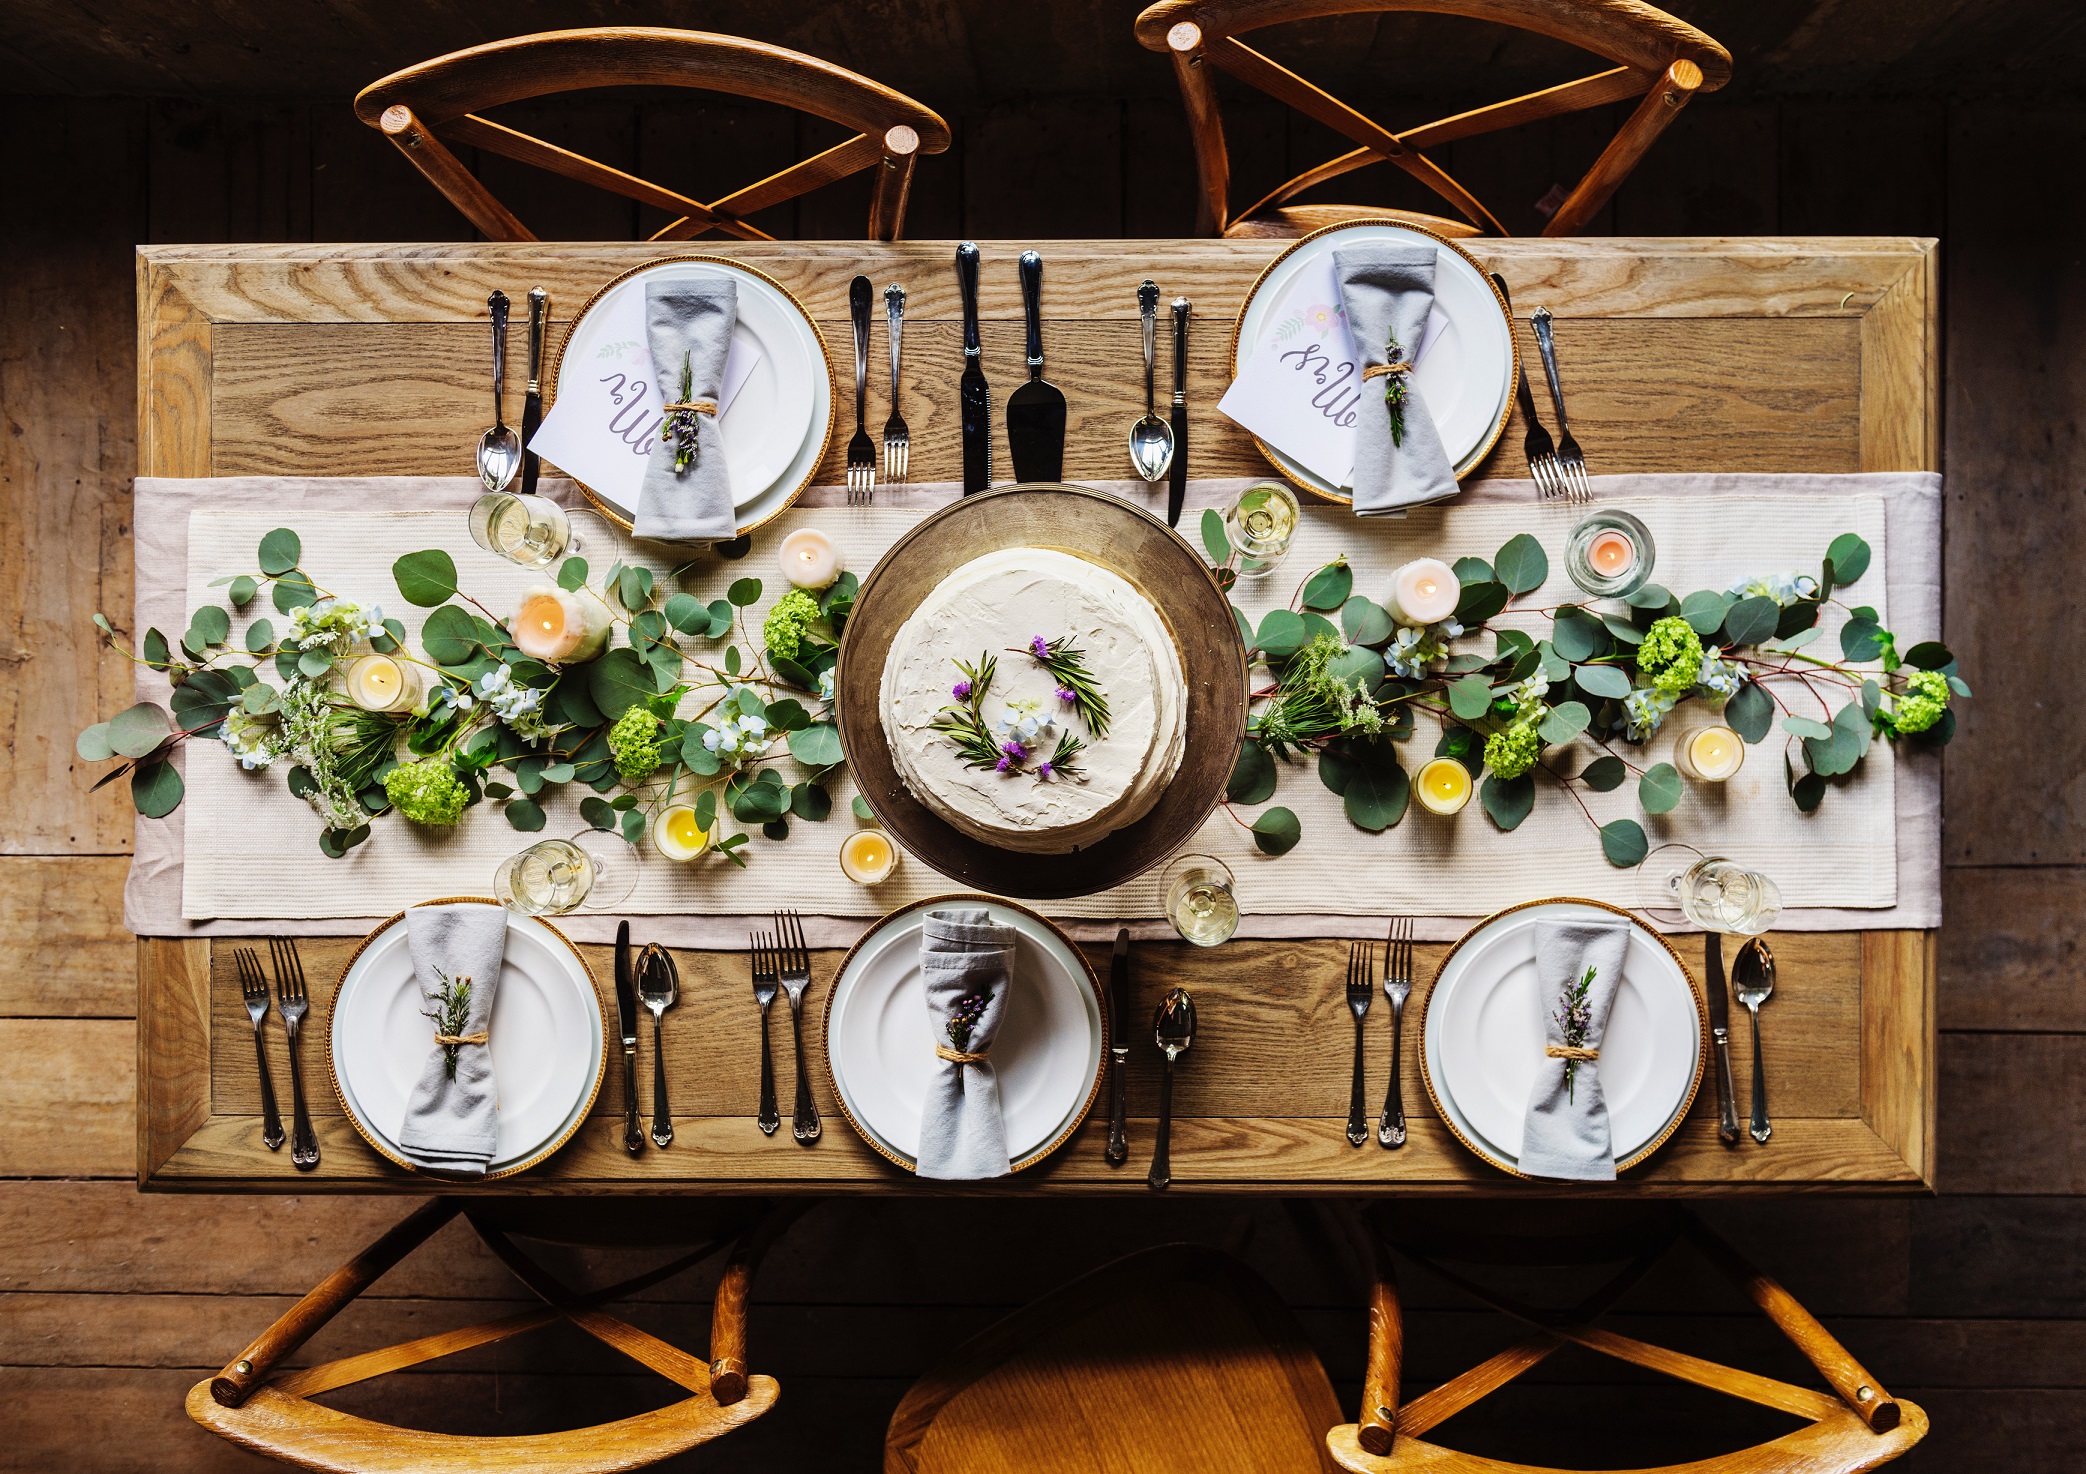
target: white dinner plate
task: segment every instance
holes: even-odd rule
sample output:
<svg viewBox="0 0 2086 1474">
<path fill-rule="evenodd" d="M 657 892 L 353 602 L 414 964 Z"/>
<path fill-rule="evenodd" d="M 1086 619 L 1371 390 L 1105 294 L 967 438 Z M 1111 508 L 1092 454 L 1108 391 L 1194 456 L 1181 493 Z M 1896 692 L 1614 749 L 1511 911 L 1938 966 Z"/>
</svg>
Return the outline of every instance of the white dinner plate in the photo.
<svg viewBox="0 0 2086 1474">
<path fill-rule="evenodd" d="M 1499 1166 L 1516 1171 L 1528 1101 L 1544 1051 L 1545 1034 L 1535 966 L 1535 934 L 1539 920 L 1610 920 L 1622 914 L 1585 902 L 1555 901 L 1524 907 L 1487 920 L 1457 945 L 1427 999 L 1423 1028 L 1423 1062 L 1436 1103 L 1470 1146 Z M 1704 1020 L 1697 993 L 1674 953 L 1658 938 L 1633 920 L 1624 974 L 1600 1048 L 1599 1070 L 1610 1113 L 1614 1156 L 1619 1167 L 1656 1145 L 1691 1104 L 1700 1077 Z"/>
<path fill-rule="evenodd" d="M 496 1177 L 534 1164 L 568 1137 L 595 1100 L 604 1065 L 604 1029 L 592 976 L 570 943 L 540 920 L 510 913 L 501 976 L 488 1028 L 498 1100 L 498 1138 L 488 1174 Z M 397 1141 L 412 1090 L 434 1045 L 415 975 L 406 925 L 400 917 L 377 929 L 353 960 L 336 991 L 330 1022 L 333 1073 L 344 1107 L 373 1145 L 396 1161 L 405 1156 Z"/>
<path fill-rule="evenodd" d="M 738 314 L 733 340 L 758 350 L 760 360 L 722 416 L 736 512 L 742 530 L 764 521 L 783 508 L 821 458 L 832 422 L 832 395 L 822 339 L 808 317 L 790 297 L 759 274 L 720 260 L 666 262 L 638 271 L 611 286 L 586 308 L 569 331 L 558 362 L 557 381 L 560 388 L 598 356 L 613 309 L 632 293 L 641 299 L 649 281 L 728 276 L 738 282 Z M 589 486 L 589 490 L 626 523 L 635 517 L 634 496 L 629 490 Z"/>
<path fill-rule="evenodd" d="M 1232 368 L 1234 378 L 1305 267 L 1335 250 L 1369 242 L 1436 246 L 1435 302 L 1440 316 L 1411 375 L 1411 384 L 1421 391 L 1458 478 L 1467 473 L 1491 449 L 1507 418 L 1516 362 L 1513 327 L 1489 279 L 1471 258 L 1451 243 L 1411 227 L 1378 220 L 1339 227 L 1302 241 L 1274 264 L 1251 293 L 1241 315 Z M 1263 442 L 1264 450 L 1292 478 L 1345 501 L 1350 495 Z"/>
<path fill-rule="evenodd" d="M 1079 951 L 1055 926 L 1026 911 L 980 895 L 921 902 L 885 918 L 854 947 L 830 991 L 825 1018 L 826 1050 L 836 1089 L 851 1119 L 878 1150 L 910 1170 L 915 1168 L 927 1079 L 938 1066 L 935 1037 L 923 1001 L 919 956 L 924 913 L 953 906 L 979 906 L 1019 930 L 1014 973 L 1002 1024 L 990 1051 L 1000 1091 L 1010 1157 L 1017 1171 L 1045 1153 L 1080 1123 L 1095 1094 L 1105 1051 L 1103 1012 L 1093 976 Z"/>
</svg>

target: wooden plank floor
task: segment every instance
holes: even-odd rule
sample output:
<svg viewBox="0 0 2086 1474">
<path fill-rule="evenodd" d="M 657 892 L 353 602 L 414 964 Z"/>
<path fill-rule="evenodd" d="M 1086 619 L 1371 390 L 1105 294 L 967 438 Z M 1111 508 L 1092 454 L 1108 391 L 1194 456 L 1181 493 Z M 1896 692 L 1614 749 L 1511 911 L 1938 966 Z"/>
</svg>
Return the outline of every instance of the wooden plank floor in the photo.
<svg viewBox="0 0 2086 1474">
<path fill-rule="evenodd" d="M 1948 639 L 1978 691 L 1948 765 L 1939 1197 L 1929 1200 L 1726 1204 L 1710 1215 L 1788 1283 L 1894 1390 L 1927 1405 L 1936 1431 L 1907 1467 L 2036 1473 L 2075 1469 L 2086 1442 L 2086 1010 L 2073 923 L 2086 901 L 2086 721 L 2069 670 L 2084 597 L 2071 568 L 2086 539 L 2086 452 L 2075 427 L 2086 390 L 2085 204 L 2041 169 L 2086 144 L 2086 111 L 1895 102 L 1709 99 L 1693 106 L 1596 225 L 1628 233 L 1876 232 L 1941 235 L 1947 297 Z M 338 101 L 292 104 L 0 98 L 0 122 L 18 165 L 0 231 L 0 850 L 0 1469 L 215 1470 L 260 1466 L 187 1423 L 184 1389 L 399 1212 L 378 1199 L 140 1197 L 133 1188 L 133 950 L 119 923 L 129 809 L 120 789 L 89 796 L 71 755 L 73 731 L 126 702 L 127 670 L 85 636 L 95 609 L 128 623 L 127 485 L 135 463 L 131 245 L 145 241 L 465 238 L 465 225 Z M 1296 1306 L 1351 1405 L 1364 1335 L 1356 1288 L 1297 1237 L 1275 1204 L 847 1202 L 822 1208 L 772 1260 L 756 1291 L 753 1359 L 785 1386 L 777 1412 L 706 1453 L 705 1469 L 874 1469 L 883 1424 L 907 1383 L 945 1348 L 1023 1300 L 1122 1251 L 1176 1237 L 1231 1245 Z M 910 223 L 918 235 L 1162 235 L 1186 230 L 1192 203 L 1179 113 L 1168 103 L 1043 98 L 953 117 L 957 149 L 922 164 Z M 1624 1465 L 1696 1456 L 1766 1433 L 1730 1405 L 1562 1355 L 1522 1388 L 1443 1430 L 1472 1450 L 1540 1461 L 1565 1434 L 1585 1462 Z M 667 1400 L 666 1388 L 578 1342 L 550 1336 L 379 1384 L 384 1415 L 462 1430 L 581 1422 Z M 477 1319 L 518 1301 L 506 1274 L 453 1226 L 311 1348 L 311 1357 Z M 805 138 L 758 110 L 624 108 L 546 114 L 541 128 L 629 167 L 701 127 L 728 133 L 742 163 L 797 155 Z M 1624 1329 L 1778 1373 L 1794 1371 L 1766 1329 L 1683 1264 L 1632 1293 Z M 1611 120 L 1593 120 L 1585 137 L 1473 140 L 1441 160 L 1526 230 L 1536 200 Z M 1417 1282 L 1408 1344 L 1419 1387 L 1503 1345 L 1504 1331 L 1445 1288 Z M 1230 115 L 1240 197 L 1332 150 L 1303 123 L 1243 107 Z M 632 206 L 500 175 L 522 217 L 614 239 L 656 226 Z M 702 1272 L 654 1291 L 638 1321 L 699 1350 L 710 1280 Z M 862 206 L 842 188 L 764 221 L 779 234 L 851 235 Z M 1343 180 L 1339 198 L 1414 202 L 1367 173 Z M 1153 191 L 1125 188 L 1121 160 L 1167 161 Z M 951 1245 L 989 1245 L 993 1272 L 950 1271 Z M 1980 579 L 2006 596 L 1974 604 L 1961 594 Z"/>
</svg>

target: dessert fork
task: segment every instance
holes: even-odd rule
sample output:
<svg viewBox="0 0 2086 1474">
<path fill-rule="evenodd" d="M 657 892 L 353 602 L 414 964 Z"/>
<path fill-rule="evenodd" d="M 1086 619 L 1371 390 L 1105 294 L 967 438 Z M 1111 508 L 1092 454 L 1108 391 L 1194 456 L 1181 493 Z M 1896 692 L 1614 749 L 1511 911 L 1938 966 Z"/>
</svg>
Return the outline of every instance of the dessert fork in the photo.
<svg viewBox="0 0 2086 1474">
<path fill-rule="evenodd" d="M 1402 1052 L 1402 1012 L 1413 986 L 1413 919 L 1399 916 L 1389 923 L 1383 983 L 1384 992 L 1393 1009 L 1393 1059 L 1388 1087 L 1378 1131 L 1379 1144 L 1387 1149 L 1402 1147 L 1407 1141 L 1400 1080 Z"/>
<path fill-rule="evenodd" d="M 1547 307 L 1537 307 L 1532 315 L 1531 322 L 1536 335 L 1553 404 L 1560 426 L 1558 456 L 1564 499 L 1585 504 L 1592 499 L 1583 453 L 1569 429 L 1556 362 L 1552 332 L 1552 317 Z"/>
<path fill-rule="evenodd" d="M 1517 356 L 1517 375 L 1516 398 L 1528 428 L 1524 443 L 1524 450 L 1531 477 L 1535 481 L 1541 500 L 1556 499 L 1564 490 L 1551 436 L 1538 420 L 1525 365 Z M 1499 273 L 1491 273 L 1491 279 L 1508 307 L 1511 328 L 1511 301 L 1505 281 Z"/>
<path fill-rule="evenodd" d="M 770 1010 L 778 989 L 777 959 L 770 939 L 763 933 L 750 933 L 749 938 L 749 959 L 753 990 L 761 1017 L 761 1076 L 758 1124 L 763 1133 L 772 1135 L 779 1126 L 779 1113 L 776 1102 L 769 1034 Z"/>
<path fill-rule="evenodd" d="M 1364 1065 L 1364 1018 L 1370 1007 L 1373 995 L 1373 945 L 1365 941 L 1351 944 L 1346 983 L 1346 1001 L 1355 1021 L 1354 1055 L 1349 1115 L 1345 1134 L 1352 1146 L 1361 1147 L 1368 1137 L 1364 1099 L 1365 1082 Z"/>
<path fill-rule="evenodd" d="M 270 938 L 270 948 L 280 1011 L 285 1022 L 293 1085 L 293 1110 L 292 1161 L 297 1170 L 310 1171 L 319 1165 L 320 1151 L 309 1115 L 297 1049 L 300 1026 L 308 1011 L 307 987 L 300 956 L 293 940 L 285 938 Z"/>
<path fill-rule="evenodd" d="M 871 284 L 867 277 L 858 275 L 850 283 L 850 304 L 855 350 L 855 382 L 857 428 L 849 442 L 847 456 L 847 489 L 849 505 L 867 505 L 873 500 L 876 472 L 875 448 L 866 430 L 866 384 L 870 323 L 869 319 Z"/>
<path fill-rule="evenodd" d="M 893 485 L 902 485 L 907 481 L 909 465 L 909 429 L 899 410 L 899 386 L 903 316 L 906 294 L 901 286 L 893 284 L 885 289 L 891 377 L 891 411 L 883 428 L 884 475 Z"/>
<path fill-rule="evenodd" d="M 285 1139 L 265 1050 L 263 1025 L 270 1006 L 269 989 L 256 955 L 252 948 L 241 947 L 234 950 L 235 967 L 241 986 L 243 999 L 254 1029 L 264 1126 L 263 1139 L 269 1151 L 279 1150 Z"/>
<path fill-rule="evenodd" d="M 793 1117 L 793 1135 L 801 1144 L 817 1140 L 821 1133 L 821 1123 L 813 1099 L 804 1058 L 802 1019 L 802 1006 L 810 970 L 808 950 L 797 912 L 776 913 L 777 930 L 780 944 L 779 979 L 788 999 L 792 1017 L 796 1064 L 796 1094 Z"/>
</svg>

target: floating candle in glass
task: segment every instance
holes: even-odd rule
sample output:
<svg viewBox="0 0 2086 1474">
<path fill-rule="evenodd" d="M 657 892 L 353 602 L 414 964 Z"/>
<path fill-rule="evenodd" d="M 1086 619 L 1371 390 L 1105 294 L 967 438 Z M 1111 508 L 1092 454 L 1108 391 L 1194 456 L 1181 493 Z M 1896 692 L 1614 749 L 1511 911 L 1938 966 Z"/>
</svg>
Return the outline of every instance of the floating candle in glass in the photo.
<svg viewBox="0 0 2086 1474">
<path fill-rule="evenodd" d="M 534 584 L 523 592 L 517 613 L 509 624 L 516 646 L 527 656 L 543 661 L 576 663 L 591 659 L 605 647 L 611 624 L 608 608 L 586 590 L 568 591 L 551 584 Z"/>
<path fill-rule="evenodd" d="M 815 528 L 800 528 L 785 536 L 780 545 L 778 557 L 782 571 L 794 587 L 821 590 L 833 585 L 844 568 L 838 548 L 825 533 Z"/>
<path fill-rule="evenodd" d="M 1469 771 L 1458 759 L 1437 757 L 1425 764 L 1417 774 L 1414 791 L 1423 807 L 1433 814 L 1448 816 L 1457 814 L 1468 802 L 1475 788 Z"/>
<path fill-rule="evenodd" d="M 1624 597 L 1642 586 L 1650 577 L 1656 552 L 1650 532 L 1641 521 L 1626 512 L 1610 509 L 1590 514 L 1571 531 L 1566 550 L 1566 569 L 1575 586 L 1597 597 Z"/>
<path fill-rule="evenodd" d="M 360 708 L 375 712 L 401 712 L 410 710 L 419 702 L 422 688 L 417 666 L 385 655 L 371 654 L 353 661 L 347 668 L 344 680 L 350 700 Z"/>
<path fill-rule="evenodd" d="M 1421 558 L 1407 563 L 1394 572 L 1388 608 L 1393 619 L 1399 626 L 1418 628 L 1442 622 L 1453 616 L 1460 599 L 1461 585 L 1455 571 L 1447 564 L 1435 559 Z"/>
<path fill-rule="evenodd" d="M 691 861 L 706 852 L 710 845 L 711 834 L 704 829 L 694 809 L 688 805 L 676 803 L 662 809 L 653 822 L 651 836 L 654 847 L 665 859 L 676 861 Z"/>
<path fill-rule="evenodd" d="M 1689 777 L 1706 782 L 1723 782 L 1735 775 L 1743 764 L 1745 752 L 1743 741 L 1732 728 L 1720 722 L 1709 722 L 1683 731 L 1676 744 L 1675 764 Z"/>
<path fill-rule="evenodd" d="M 896 867 L 898 855 L 895 845 L 883 831 L 875 829 L 861 829 L 850 834 L 842 844 L 839 857 L 842 870 L 850 880 L 860 885 L 875 885 L 887 879 Z"/>
</svg>

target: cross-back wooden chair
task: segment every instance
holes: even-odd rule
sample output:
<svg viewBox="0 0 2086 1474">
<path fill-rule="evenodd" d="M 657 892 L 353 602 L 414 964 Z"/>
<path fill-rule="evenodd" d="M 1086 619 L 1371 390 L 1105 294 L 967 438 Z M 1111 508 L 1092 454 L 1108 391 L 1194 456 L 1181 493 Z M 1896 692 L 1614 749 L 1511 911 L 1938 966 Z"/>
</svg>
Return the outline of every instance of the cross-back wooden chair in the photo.
<svg viewBox="0 0 2086 1474">
<path fill-rule="evenodd" d="M 1356 1474 L 1554 1474 L 1430 1444 L 1421 1436 L 1569 1344 L 1808 1420 L 1808 1425 L 1761 1445 L 1642 1474 L 1850 1474 L 1897 1459 L 1924 1437 L 1929 1423 L 1918 1405 L 1893 1398 L 1786 1289 L 1757 1271 L 1694 1215 L 1679 1211 L 1593 1213 L 1591 1225 L 1579 1205 L 1538 1205 L 1532 1210 L 1559 1218 L 1536 1232 L 1502 1235 L 1466 1218 L 1405 1220 L 1387 1210 L 1371 1216 L 1367 1247 L 1374 1269 L 1369 1311 L 1369 1342 L 1360 1421 L 1332 1429 L 1326 1443 L 1339 1466 Z M 1780 1329 L 1834 1390 L 1829 1394 L 1653 1345 L 1597 1327 L 1595 1320 L 1684 1238 Z M 1532 1328 L 1529 1337 L 1403 1405 L 1398 1404 L 1404 1330 L 1397 1283 L 1385 1242 L 1486 1304 Z M 1620 1267 L 1590 1295 L 1563 1311 L 1544 1310 L 1487 1287 L 1462 1271 L 1464 1266 L 1610 1266 Z"/>
<path fill-rule="evenodd" d="M 601 27 L 526 35 L 453 52 L 389 75 L 365 88 L 355 99 L 356 116 L 385 135 L 487 238 L 517 241 L 538 239 L 443 145 L 442 138 L 486 150 L 667 211 L 678 217 L 651 238 L 682 241 L 712 230 L 751 241 L 772 239 L 744 218 L 867 168 L 876 169 L 866 237 L 890 242 L 900 237 L 916 157 L 946 151 L 951 137 L 944 119 L 918 102 L 854 72 L 781 47 L 716 33 L 641 27 Z M 857 131 L 843 143 L 712 201 L 702 202 L 482 117 L 481 110 L 550 94 L 611 86 L 683 87 L 730 93 L 813 113 Z"/>
<path fill-rule="evenodd" d="M 1730 54 L 1707 34 L 1639 0 L 1160 0 L 1139 15 L 1135 33 L 1147 49 L 1171 55 L 1190 123 L 1201 188 L 1197 228 L 1212 235 L 1284 237 L 1354 218 L 1402 218 L 1450 236 L 1509 233 L 1480 201 L 1423 152 L 1437 145 L 1643 95 L 1643 100 L 1546 224 L 1544 236 L 1571 236 L 1596 214 L 1695 93 L 1722 87 L 1732 72 Z M 1384 127 L 1238 39 L 1240 35 L 1277 24 L 1332 16 L 1393 11 L 1435 12 L 1537 32 L 1600 55 L 1616 65 L 1587 77 L 1400 131 Z M 1291 179 L 1242 212 L 1230 212 L 1228 158 L 1211 68 L 1220 68 L 1345 136 L 1358 146 Z M 1407 172 L 1455 208 L 1462 220 L 1376 207 L 1286 204 L 1299 194 L 1355 170 L 1384 160 Z"/>
<path fill-rule="evenodd" d="M 478 1474 L 495 1467 L 568 1474 L 595 1474 L 646 1467 L 749 1423 L 772 1408 L 780 1391 L 774 1379 L 747 1371 L 747 1300 L 761 1256 L 808 1204 L 673 1199 L 652 1204 L 441 1198 L 428 1201 L 306 1295 L 214 1377 L 193 1386 L 185 1403 L 195 1422 L 235 1443 L 286 1463 L 343 1474 Z M 308 1400 L 321 1394 L 560 1322 L 568 1322 L 689 1392 L 669 1406 L 609 1423 L 554 1433 L 498 1437 L 463 1436 L 408 1429 L 345 1413 Z M 487 1245 L 545 1306 L 306 1368 L 282 1371 L 279 1365 L 376 1280 L 461 1211 Z M 708 1363 L 601 1310 L 600 1306 L 677 1275 L 728 1247 L 734 1250 L 714 1296 Z M 697 1247 L 646 1273 L 601 1290 L 574 1291 L 513 1241 L 514 1234 L 556 1242 L 638 1244 L 697 1242 Z"/>
</svg>

